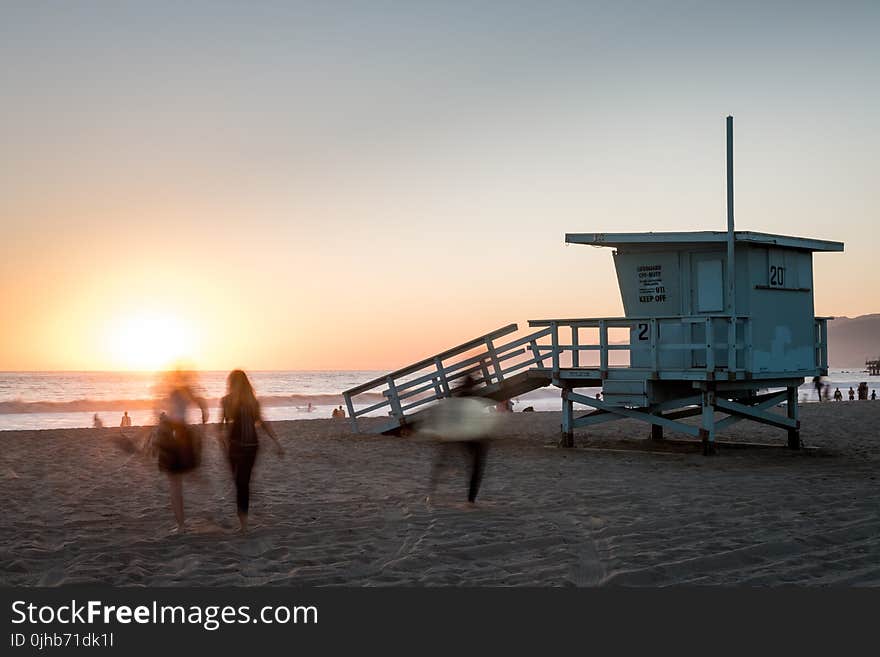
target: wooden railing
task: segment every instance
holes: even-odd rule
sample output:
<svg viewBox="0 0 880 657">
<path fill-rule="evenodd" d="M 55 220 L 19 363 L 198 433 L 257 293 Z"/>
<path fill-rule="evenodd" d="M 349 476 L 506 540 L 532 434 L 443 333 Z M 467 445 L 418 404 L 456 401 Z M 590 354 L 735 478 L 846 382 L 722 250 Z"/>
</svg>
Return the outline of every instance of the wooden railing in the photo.
<svg viewBox="0 0 880 657">
<path fill-rule="evenodd" d="M 655 372 L 665 369 L 712 372 L 722 368 L 729 371 L 751 371 L 751 323 L 748 317 L 740 316 L 733 318 L 727 315 L 700 315 L 696 316 L 670 316 L 529 320 L 529 327 L 545 327 L 550 330 L 550 345 L 538 347 L 546 350 L 551 361 L 554 374 L 562 368 L 561 355 L 570 353 L 570 368 L 599 369 L 601 377 L 612 367 L 626 367 L 634 369 L 645 369 Z M 660 337 L 663 325 L 680 327 L 687 333 L 686 342 L 663 342 Z M 661 354 L 670 351 L 684 352 L 685 356 L 680 367 L 670 368 L 662 363 Z M 609 354 L 615 351 L 629 352 L 629 364 L 616 366 L 610 363 Z M 586 351 L 599 351 L 598 365 L 582 366 L 580 354 Z M 609 338 L 609 329 L 628 329 L 632 334 L 624 341 L 612 342 Z M 583 340 L 582 329 L 598 329 L 598 341 L 590 343 Z M 640 367 L 633 364 L 633 355 L 638 352 L 648 352 L 649 356 Z M 702 327 L 702 341 L 696 342 L 694 338 L 694 327 Z M 719 366 L 717 352 L 724 350 L 726 361 Z M 726 337 L 722 342 L 715 339 L 722 332 Z M 736 330 L 741 325 L 742 331 Z"/>
<path fill-rule="evenodd" d="M 827 322 L 834 317 L 815 317 L 815 353 L 816 367 L 820 370 L 822 375 L 827 375 L 828 365 L 828 337 Z"/>
<path fill-rule="evenodd" d="M 493 392 L 502 386 L 507 377 L 532 369 L 549 370 L 554 377 L 562 370 L 594 370 L 597 378 L 605 379 L 610 369 L 631 369 L 665 374 L 664 378 L 687 377 L 695 373 L 748 373 L 754 371 L 752 343 L 752 322 L 748 316 L 699 315 L 691 316 L 631 317 L 530 320 L 529 326 L 540 330 L 500 345 L 498 340 L 517 331 L 517 324 L 511 324 L 381 377 L 376 378 L 343 393 L 353 430 L 358 431 L 358 418 L 381 411 L 401 424 L 407 412 L 448 396 L 465 377 L 471 376 L 478 391 Z M 827 372 L 828 361 L 827 338 L 827 317 L 816 317 L 815 368 Z M 365 405 L 357 404 L 357 396 L 380 393 L 382 400 Z M 677 367 L 664 362 L 663 354 L 670 352 L 684 353 Z M 627 328 L 630 333 L 625 340 L 611 341 L 608 331 Z M 629 364 L 610 363 L 612 352 L 628 352 Z M 581 355 L 585 352 L 598 352 L 597 364 L 584 364 Z M 670 343 L 668 331 L 673 326 L 681 330 L 682 340 Z M 596 341 L 585 340 L 584 329 L 598 329 Z"/>
<path fill-rule="evenodd" d="M 472 376 L 476 390 L 502 384 L 506 377 L 549 362 L 551 356 L 537 342 L 550 334 L 550 329 L 544 329 L 504 344 L 497 344 L 497 340 L 518 330 L 517 324 L 511 324 L 381 377 L 376 378 L 343 393 L 353 430 L 358 431 L 357 418 L 382 410 L 400 422 L 407 411 L 450 395 L 453 389 L 467 376 Z M 381 401 L 357 408 L 355 397 L 369 393 L 379 393 L 384 397 Z"/>
</svg>

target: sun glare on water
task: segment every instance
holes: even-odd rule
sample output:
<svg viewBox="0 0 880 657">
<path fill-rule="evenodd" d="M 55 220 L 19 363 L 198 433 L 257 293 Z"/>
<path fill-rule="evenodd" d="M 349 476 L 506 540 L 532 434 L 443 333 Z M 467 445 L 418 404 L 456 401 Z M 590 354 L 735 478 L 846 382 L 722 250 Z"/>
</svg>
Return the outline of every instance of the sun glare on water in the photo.
<svg viewBox="0 0 880 657">
<path fill-rule="evenodd" d="M 176 361 L 192 358 L 192 334 L 185 322 L 174 316 L 157 314 L 141 314 L 119 319 L 110 326 L 107 345 L 111 359 L 116 366 L 125 369 L 154 371 L 166 368 Z"/>
</svg>

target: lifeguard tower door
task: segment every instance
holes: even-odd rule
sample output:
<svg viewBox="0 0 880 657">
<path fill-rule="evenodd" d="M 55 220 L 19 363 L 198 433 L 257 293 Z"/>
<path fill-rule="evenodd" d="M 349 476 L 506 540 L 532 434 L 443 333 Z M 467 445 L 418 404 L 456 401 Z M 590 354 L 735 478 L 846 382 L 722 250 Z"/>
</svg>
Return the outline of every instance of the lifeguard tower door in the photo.
<svg viewBox="0 0 880 657">
<path fill-rule="evenodd" d="M 723 255 L 717 252 L 691 253 L 691 310 L 693 315 L 724 313 L 725 308 L 724 299 L 724 270 Z M 706 342 L 706 326 L 701 324 L 691 324 L 691 343 L 701 344 Z M 693 350 L 693 367 L 706 367 L 706 352 L 702 349 Z M 712 341 L 717 343 L 721 336 L 715 335 Z"/>
</svg>

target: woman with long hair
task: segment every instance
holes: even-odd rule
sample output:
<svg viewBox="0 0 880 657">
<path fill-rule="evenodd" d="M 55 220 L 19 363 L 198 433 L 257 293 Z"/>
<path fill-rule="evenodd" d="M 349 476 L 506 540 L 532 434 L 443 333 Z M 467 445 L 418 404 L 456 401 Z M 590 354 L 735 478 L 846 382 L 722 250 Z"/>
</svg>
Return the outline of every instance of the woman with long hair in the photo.
<svg viewBox="0 0 880 657">
<path fill-rule="evenodd" d="M 227 379 L 227 395 L 222 399 L 221 410 L 221 425 L 229 425 L 225 438 L 229 462 L 235 483 L 238 516 L 242 532 L 247 531 L 250 492 L 249 488 L 251 475 L 259 448 L 258 425 L 274 441 L 279 456 L 283 456 L 283 450 L 272 427 L 262 417 L 259 403 L 255 396 L 253 388 L 245 372 L 239 369 L 231 371 Z"/>
</svg>

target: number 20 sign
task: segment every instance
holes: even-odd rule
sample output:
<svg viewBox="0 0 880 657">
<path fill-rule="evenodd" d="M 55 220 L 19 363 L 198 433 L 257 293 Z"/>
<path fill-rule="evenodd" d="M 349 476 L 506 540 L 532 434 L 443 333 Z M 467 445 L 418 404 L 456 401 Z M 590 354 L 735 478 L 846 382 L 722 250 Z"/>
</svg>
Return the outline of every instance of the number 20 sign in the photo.
<svg viewBox="0 0 880 657">
<path fill-rule="evenodd" d="M 785 287 L 785 275 L 786 271 L 785 267 L 780 264 L 770 263 L 768 275 L 769 275 L 769 286 L 780 288 Z"/>
</svg>

